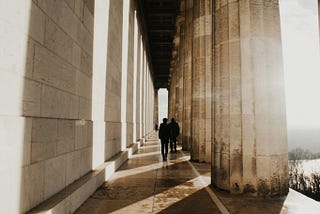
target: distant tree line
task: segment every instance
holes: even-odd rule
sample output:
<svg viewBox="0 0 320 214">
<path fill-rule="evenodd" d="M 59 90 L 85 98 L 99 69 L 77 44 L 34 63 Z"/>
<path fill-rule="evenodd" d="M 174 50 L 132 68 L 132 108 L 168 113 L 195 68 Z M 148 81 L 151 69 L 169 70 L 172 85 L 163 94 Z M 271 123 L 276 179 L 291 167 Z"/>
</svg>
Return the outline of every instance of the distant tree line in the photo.
<svg viewBox="0 0 320 214">
<path fill-rule="evenodd" d="M 306 176 L 304 173 L 303 167 L 302 166 L 301 161 L 297 160 L 293 161 L 289 161 L 289 187 L 315 200 L 320 201 L 320 172 L 312 172 L 310 176 Z"/>
<path fill-rule="evenodd" d="M 288 155 L 289 160 L 304 160 L 319 159 L 320 157 L 320 152 L 316 153 L 314 153 L 307 149 L 297 148 L 292 150 L 291 150 Z"/>
</svg>

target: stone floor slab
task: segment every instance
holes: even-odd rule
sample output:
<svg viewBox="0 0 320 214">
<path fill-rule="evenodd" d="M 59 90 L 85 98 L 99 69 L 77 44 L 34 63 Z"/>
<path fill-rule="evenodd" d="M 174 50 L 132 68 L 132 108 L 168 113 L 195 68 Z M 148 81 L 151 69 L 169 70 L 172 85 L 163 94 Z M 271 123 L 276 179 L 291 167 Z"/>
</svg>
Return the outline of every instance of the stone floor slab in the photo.
<svg viewBox="0 0 320 214">
<path fill-rule="evenodd" d="M 296 214 L 295 210 L 300 200 L 302 204 L 305 199 L 301 199 L 301 194 L 293 197 L 291 190 L 288 197 L 265 199 L 251 197 L 244 195 L 236 195 L 211 187 L 211 165 L 206 163 L 195 163 L 189 161 L 190 157 L 189 153 L 180 151 L 177 153 L 168 153 L 168 161 L 162 161 L 160 153 L 160 146 L 157 140 L 147 141 L 133 157 L 120 167 L 118 171 L 93 194 L 76 212 L 77 214 L 114 213 L 178 213 L 189 214 L 223 213 L 219 210 L 224 210 L 224 213 L 247 214 L 283 214 L 292 213 Z M 315 206 L 310 208 L 313 212 L 305 212 L 308 213 L 318 213 L 319 207 L 317 202 L 309 202 Z"/>
</svg>

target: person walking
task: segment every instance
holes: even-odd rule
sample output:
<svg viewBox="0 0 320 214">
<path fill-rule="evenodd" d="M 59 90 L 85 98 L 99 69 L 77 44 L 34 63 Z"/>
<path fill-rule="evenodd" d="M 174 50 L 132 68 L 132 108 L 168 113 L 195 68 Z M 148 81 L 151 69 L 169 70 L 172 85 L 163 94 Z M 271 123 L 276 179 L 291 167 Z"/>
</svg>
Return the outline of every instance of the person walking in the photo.
<svg viewBox="0 0 320 214">
<path fill-rule="evenodd" d="M 171 121 L 170 125 L 169 123 L 170 133 L 170 152 L 175 152 L 175 153 L 177 152 L 176 139 L 178 137 L 180 130 L 180 128 L 177 122 L 176 123 L 174 118 L 172 118 Z"/>
<path fill-rule="evenodd" d="M 170 129 L 167 123 L 167 118 L 163 118 L 163 123 L 160 124 L 159 133 L 159 137 L 161 141 L 161 152 L 163 160 L 164 161 L 168 160 L 167 159 L 168 150 L 168 146 L 170 137 Z"/>
</svg>

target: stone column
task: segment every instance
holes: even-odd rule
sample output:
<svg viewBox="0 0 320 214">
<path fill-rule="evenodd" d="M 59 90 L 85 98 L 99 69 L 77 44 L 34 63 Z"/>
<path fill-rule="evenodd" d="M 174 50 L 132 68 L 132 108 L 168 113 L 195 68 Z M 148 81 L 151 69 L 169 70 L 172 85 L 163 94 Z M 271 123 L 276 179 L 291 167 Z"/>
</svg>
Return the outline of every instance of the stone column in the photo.
<svg viewBox="0 0 320 214">
<path fill-rule="evenodd" d="M 211 162 L 211 116 L 212 118 L 211 110 L 212 90 L 211 86 L 212 78 L 211 79 L 212 71 L 212 0 L 200 0 L 198 1 L 194 1 L 193 10 L 193 54 L 192 77 L 192 122 L 191 120 L 192 128 L 191 160 L 202 162 Z"/>
<path fill-rule="evenodd" d="M 154 117 L 153 128 L 155 128 L 155 126 L 157 123 L 159 127 L 158 120 L 159 122 L 159 118 L 158 103 L 158 89 L 154 89 Z"/>
<path fill-rule="evenodd" d="M 177 71 L 176 98 L 176 118 L 175 116 L 176 122 L 179 124 L 181 132 L 183 129 L 182 125 L 183 117 L 183 89 L 184 67 L 184 32 L 185 10 L 185 0 L 181 0 L 180 3 L 180 12 L 176 19 L 176 27 L 177 29 L 176 36 L 179 37 L 179 43 L 177 49 L 178 56 L 177 59 L 177 68 L 176 73 Z M 182 144 L 182 135 L 180 134 L 177 139 L 178 144 Z"/>
<path fill-rule="evenodd" d="M 170 86 L 169 93 L 169 111 L 168 118 L 171 118 L 176 116 L 176 111 L 175 107 L 176 101 L 176 72 L 176 62 L 172 63 L 171 64 L 172 67 L 171 70 Z M 175 57 L 174 62 L 176 59 Z"/>
<path fill-rule="evenodd" d="M 142 83 L 143 79 L 142 78 L 144 58 L 143 52 L 144 54 L 143 47 L 142 37 L 139 33 L 139 43 L 138 48 L 139 46 L 138 52 L 139 50 L 139 56 L 138 54 L 139 60 L 137 70 L 137 113 L 136 111 L 137 117 L 137 140 L 139 140 L 143 137 L 142 134 Z"/>
<path fill-rule="evenodd" d="M 172 98 L 172 94 L 171 96 L 172 90 L 171 92 L 172 77 L 172 73 L 173 69 L 171 67 L 170 70 L 169 77 L 168 86 L 168 90 L 167 88 L 168 92 L 168 112 L 167 117 L 170 117 L 171 115 L 172 110 L 171 106 L 172 100 L 171 100 Z M 160 118 L 160 123 L 161 123 L 163 118 Z"/>
<path fill-rule="evenodd" d="M 318 21 L 319 29 L 318 27 L 319 31 L 319 41 L 320 39 L 320 0 L 318 0 Z"/>
<path fill-rule="evenodd" d="M 215 31 L 214 43 L 215 47 L 214 90 L 215 95 L 214 122 L 214 141 L 212 179 L 212 183 L 220 188 L 236 193 L 247 193 L 260 196 L 269 196 L 282 195 L 288 193 L 288 180 L 287 137 L 283 71 L 279 11 L 278 1 L 272 0 L 246 0 L 233 2 L 215 1 L 214 9 Z"/>
<path fill-rule="evenodd" d="M 186 0 L 185 9 L 184 42 L 184 66 L 183 89 L 183 117 L 182 128 L 183 126 L 182 135 L 182 150 L 190 150 L 191 142 L 191 107 L 192 85 L 192 40 L 193 30 L 192 26 L 193 14 L 193 0 Z"/>
<path fill-rule="evenodd" d="M 142 104 L 141 111 L 141 137 L 144 138 L 145 136 L 145 122 L 144 124 L 145 118 L 145 78 L 147 62 L 146 57 L 145 49 L 143 49 L 143 59 L 141 73 L 141 106 Z"/>
</svg>

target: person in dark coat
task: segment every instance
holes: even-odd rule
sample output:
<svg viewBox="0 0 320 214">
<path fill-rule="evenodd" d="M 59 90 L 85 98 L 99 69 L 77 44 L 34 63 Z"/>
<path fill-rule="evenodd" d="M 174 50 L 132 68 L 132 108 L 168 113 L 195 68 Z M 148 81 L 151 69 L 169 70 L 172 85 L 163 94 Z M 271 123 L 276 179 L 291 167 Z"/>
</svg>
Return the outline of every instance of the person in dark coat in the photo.
<svg viewBox="0 0 320 214">
<path fill-rule="evenodd" d="M 180 131 L 180 127 L 179 127 L 178 123 L 176 123 L 174 118 L 172 118 L 171 121 L 170 125 L 169 123 L 170 133 L 170 152 L 173 152 L 174 150 L 175 154 L 177 152 L 176 139 L 178 136 Z"/>
<path fill-rule="evenodd" d="M 168 148 L 169 141 L 170 137 L 170 129 L 167 123 L 167 118 L 163 118 L 163 123 L 160 124 L 159 133 L 159 137 L 161 141 L 161 152 L 163 160 L 163 161 L 167 160 Z"/>
</svg>

